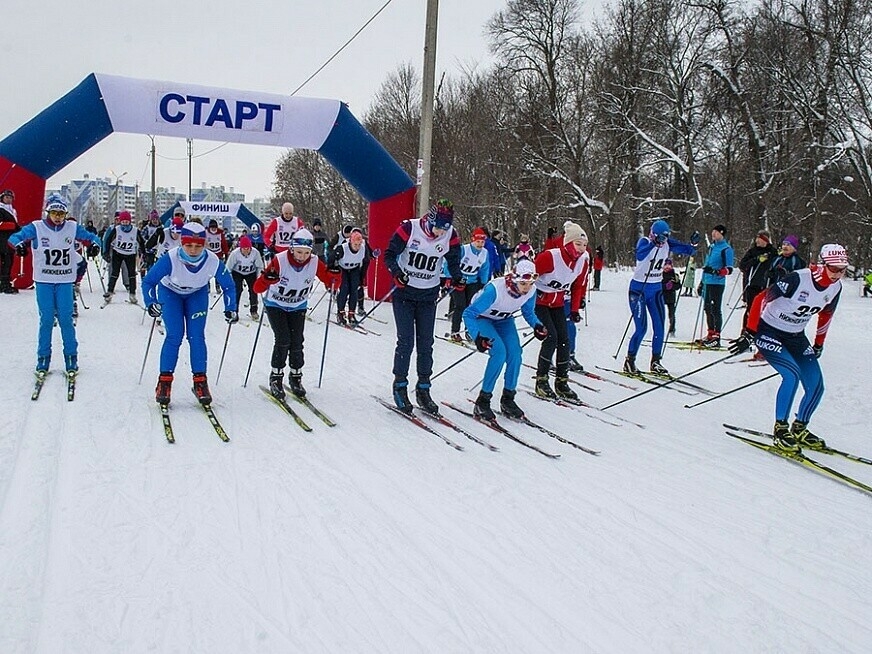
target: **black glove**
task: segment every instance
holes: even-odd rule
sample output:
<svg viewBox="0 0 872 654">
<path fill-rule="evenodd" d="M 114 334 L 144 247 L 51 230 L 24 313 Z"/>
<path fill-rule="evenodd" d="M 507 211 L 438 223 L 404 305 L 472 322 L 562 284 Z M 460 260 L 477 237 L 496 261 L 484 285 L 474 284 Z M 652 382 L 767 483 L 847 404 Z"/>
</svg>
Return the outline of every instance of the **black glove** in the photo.
<svg viewBox="0 0 872 654">
<path fill-rule="evenodd" d="M 96 243 L 93 243 L 88 246 L 87 251 L 87 256 L 93 259 L 100 255 L 101 251 L 100 245 Z"/>
<path fill-rule="evenodd" d="M 534 334 L 535 338 L 541 341 L 545 340 L 548 335 L 548 330 L 543 324 L 539 323 L 534 328 Z"/>
<path fill-rule="evenodd" d="M 823 343 L 822 345 L 813 345 L 812 347 L 814 351 L 816 358 L 820 358 L 822 354 L 824 347 Z"/>
<path fill-rule="evenodd" d="M 270 284 L 274 283 L 278 281 L 280 277 L 278 270 L 271 267 L 269 267 L 264 270 L 263 274 L 263 278 Z"/>
<path fill-rule="evenodd" d="M 228 324 L 232 324 L 237 323 L 239 319 L 236 311 L 224 311 L 225 320 Z"/>
<path fill-rule="evenodd" d="M 709 266 L 705 266 L 703 269 L 703 272 L 708 274 L 712 274 L 714 275 L 718 273 L 719 272 L 715 269 Z"/>
<path fill-rule="evenodd" d="M 701 237 L 699 231 L 694 231 L 690 238 L 690 244 L 695 247 L 699 244 Z"/>
<path fill-rule="evenodd" d="M 26 243 L 22 242 L 15 246 L 15 252 L 18 257 L 23 258 L 27 256 L 28 247 Z"/>
<path fill-rule="evenodd" d="M 466 283 L 464 276 L 457 276 L 452 278 L 452 286 L 454 290 L 461 292 L 465 291 Z"/>
<path fill-rule="evenodd" d="M 728 350 L 733 355 L 742 353 L 749 350 L 755 336 L 745 329 L 740 336 L 740 337 L 730 342 Z"/>
<path fill-rule="evenodd" d="M 586 308 L 586 299 L 584 298 L 582 298 L 580 302 L 580 307 L 582 310 Z"/>
<path fill-rule="evenodd" d="M 392 276 L 395 284 L 398 288 L 404 288 L 408 285 L 409 281 L 409 275 L 404 271 L 401 270 Z"/>
<path fill-rule="evenodd" d="M 574 323 L 579 323 L 581 320 L 581 316 L 579 312 L 577 311 L 574 311 L 570 312 L 569 317 L 570 321 Z"/>
<path fill-rule="evenodd" d="M 492 345 L 492 340 L 480 334 L 475 338 L 475 343 L 477 348 L 479 352 L 485 352 L 489 350 Z"/>
<path fill-rule="evenodd" d="M 337 245 L 333 250 L 333 254 L 334 260 L 338 260 L 342 258 L 344 254 L 344 249 L 341 245 Z"/>
<path fill-rule="evenodd" d="M 162 305 L 159 303 L 151 303 L 147 308 L 147 312 L 150 317 L 157 318 L 162 315 Z"/>
<path fill-rule="evenodd" d="M 665 234 L 659 234 L 655 235 L 654 240 L 655 244 L 660 245 L 665 244 L 667 241 L 668 236 Z"/>
</svg>

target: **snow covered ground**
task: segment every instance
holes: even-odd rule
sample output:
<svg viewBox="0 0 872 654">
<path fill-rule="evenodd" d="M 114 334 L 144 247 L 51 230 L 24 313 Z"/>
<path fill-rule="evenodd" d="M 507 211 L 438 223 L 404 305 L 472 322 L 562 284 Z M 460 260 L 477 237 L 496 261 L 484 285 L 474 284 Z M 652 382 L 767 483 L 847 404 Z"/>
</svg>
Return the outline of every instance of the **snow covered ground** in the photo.
<svg viewBox="0 0 872 654">
<path fill-rule="evenodd" d="M 87 292 L 78 328 L 81 372 L 75 402 L 65 402 L 58 330 L 52 371 L 39 402 L 30 402 L 37 319 L 32 292 L 0 298 L 6 326 L 0 400 L 5 425 L 0 436 L 0 653 L 111 652 L 870 652 L 872 642 L 872 497 L 728 438 L 720 425 L 727 420 L 768 430 L 773 419 L 775 380 L 691 410 L 683 405 L 705 399 L 662 388 L 609 411 L 647 426 L 618 426 L 518 394 L 531 418 L 603 454 L 592 457 L 523 426 L 510 426 L 519 435 L 562 458 L 550 460 L 460 416 L 446 414 L 501 449 L 495 453 L 450 432 L 466 449 L 461 453 L 375 404 L 369 394 L 389 395 L 394 326 L 371 322 L 381 337 L 330 327 L 323 387 L 316 388 L 324 324 L 307 323 L 305 383 L 312 399 L 340 424 L 331 430 L 300 407 L 315 431 L 306 435 L 257 389 L 268 376 L 271 332 L 263 328 L 248 388 L 242 386 L 257 325 L 234 327 L 221 379 L 214 382 L 226 327 L 217 308 L 208 326 L 215 411 L 233 440 L 225 445 L 217 438 L 190 392 L 185 343 L 171 406 L 177 444 L 166 443 L 153 397 L 161 338 L 156 334 L 142 384 L 136 384 L 150 327 L 139 308 L 121 302 L 99 310 L 99 292 Z M 812 426 L 834 446 L 872 458 L 869 425 L 869 319 L 872 304 L 848 281 L 822 359 L 828 390 Z M 627 320 L 626 273 L 605 272 L 602 291 L 590 295 L 589 324 L 580 331 L 582 363 L 610 367 Z M 476 354 L 434 382 L 434 397 L 465 404 L 484 367 L 484 356 Z M 770 373 L 768 368 L 718 364 L 690 379 L 719 392 Z M 724 355 L 668 349 L 664 361 L 674 374 L 690 371 Z M 579 378 L 598 392 L 578 389 L 589 403 L 602 407 L 632 393 L 617 385 Z M 698 299 L 680 299 L 678 339 L 691 339 Z M 872 485 L 872 467 L 819 455 L 829 465 Z M 457 346 L 436 341 L 436 371 L 467 353 Z M 737 336 L 741 316 L 736 312 L 725 332 Z M 525 350 L 525 361 L 535 361 L 535 343 Z M 375 316 L 391 321 L 387 304 Z M 526 368 L 521 388 L 532 388 Z"/>
</svg>

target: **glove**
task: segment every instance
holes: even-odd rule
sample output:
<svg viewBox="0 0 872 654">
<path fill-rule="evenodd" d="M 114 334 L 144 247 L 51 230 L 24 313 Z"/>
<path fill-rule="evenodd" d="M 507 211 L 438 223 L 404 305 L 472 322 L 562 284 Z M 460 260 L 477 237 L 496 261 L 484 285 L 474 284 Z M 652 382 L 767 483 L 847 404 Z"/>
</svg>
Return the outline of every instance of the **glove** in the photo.
<svg viewBox="0 0 872 654">
<path fill-rule="evenodd" d="M 758 262 L 762 263 L 768 260 L 769 256 L 769 254 L 762 254 L 758 256 Z"/>
<path fill-rule="evenodd" d="M 695 247 L 699 244 L 701 237 L 699 231 L 694 231 L 690 238 L 690 244 Z"/>
<path fill-rule="evenodd" d="M 228 324 L 232 324 L 237 323 L 239 319 L 236 311 L 224 311 L 225 320 Z"/>
<path fill-rule="evenodd" d="M 548 335 L 548 330 L 543 324 L 539 323 L 534 328 L 534 334 L 535 338 L 541 341 L 545 340 Z"/>
<path fill-rule="evenodd" d="M 483 353 L 489 350 L 492 345 L 492 340 L 480 334 L 475 338 L 475 343 L 478 351 Z"/>
<path fill-rule="evenodd" d="M 393 277 L 395 285 L 399 288 L 404 288 L 408 285 L 409 281 L 409 275 L 405 271 L 399 270 Z"/>
<path fill-rule="evenodd" d="M 457 291 L 462 292 L 465 290 L 466 282 L 462 275 L 457 277 L 453 277 L 451 281 L 453 289 Z"/>
<path fill-rule="evenodd" d="M 725 267 L 717 271 L 717 275 L 723 277 L 727 277 L 730 273 L 730 269 Z"/>
<path fill-rule="evenodd" d="M 584 298 L 582 298 L 580 302 L 580 307 L 582 310 L 586 308 L 586 299 Z"/>
<path fill-rule="evenodd" d="M 824 347 L 823 343 L 819 345 L 813 345 L 812 347 L 814 351 L 815 355 L 815 357 L 819 359 L 821 357 Z"/>
<path fill-rule="evenodd" d="M 87 256 L 93 259 L 100 255 L 101 251 L 101 248 L 99 244 L 93 243 L 87 247 Z"/>
<path fill-rule="evenodd" d="M 162 315 L 162 305 L 159 303 L 153 303 L 147 306 L 147 312 L 150 317 L 157 318 Z"/>
<path fill-rule="evenodd" d="M 701 281 L 697 288 L 697 294 L 701 296 L 703 293 L 703 284 Z"/>
<path fill-rule="evenodd" d="M 703 268 L 703 272 L 707 274 L 717 274 L 717 273 L 716 269 L 715 269 L 710 266 L 706 266 Z"/>
<path fill-rule="evenodd" d="M 334 248 L 333 252 L 333 256 L 335 260 L 338 260 L 342 258 L 344 254 L 344 249 L 343 247 L 338 245 Z"/>
<path fill-rule="evenodd" d="M 576 311 L 571 311 L 569 315 L 569 317 L 570 321 L 574 323 L 578 323 L 581 321 L 581 317 L 580 312 Z"/>
<path fill-rule="evenodd" d="M 667 242 L 667 238 L 668 238 L 666 234 L 659 234 L 655 236 L 654 240 L 655 244 L 659 246 L 664 244 Z"/>
<path fill-rule="evenodd" d="M 664 284 L 664 289 L 668 291 L 674 290 L 673 289 L 674 285 L 672 281 L 669 281 Z"/>
<path fill-rule="evenodd" d="M 263 279 L 269 284 L 272 284 L 278 281 L 280 277 L 279 272 L 276 268 L 271 267 L 267 267 L 262 274 Z"/>
<path fill-rule="evenodd" d="M 15 246 L 15 252 L 18 257 L 22 258 L 26 257 L 28 249 L 26 243 L 20 243 Z"/>
<path fill-rule="evenodd" d="M 754 337 L 749 331 L 745 330 L 740 336 L 740 337 L 730 342 L 728 350 L 733 355 L 742 353 L 749 350 L 751 346 Z"/>
</svg>

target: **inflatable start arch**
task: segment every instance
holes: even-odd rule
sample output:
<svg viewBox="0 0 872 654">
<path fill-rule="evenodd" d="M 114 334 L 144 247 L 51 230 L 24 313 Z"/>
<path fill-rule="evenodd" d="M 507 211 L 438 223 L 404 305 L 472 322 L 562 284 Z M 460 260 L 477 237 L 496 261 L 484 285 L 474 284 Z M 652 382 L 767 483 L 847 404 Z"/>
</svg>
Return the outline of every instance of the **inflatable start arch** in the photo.
<svg viewBox="0 0 872 654">
<path fill-rule="evenodd" d="M 371 246 L 383 250 L 399 222 L 415 214 L 415 183 L 340 101 L 304 98 L 97 74 L 91 74 L 79 85 L 0 142 L 0 188 L 11 188 L 16 194 L 15 206 L 22 224 L 41 217 L 46 180 L 113 132 L 168 136 L 317 150 L 369 203 L 368 229 Z M 373 277 L 379 275 L 378 288 L 390 288 L 390 278 L 379 257 L 378 266 L 370 266 L 370 289 L 374 288 Z M 24 266 L 25 276 L 16 280 L 16 287 L 30 286 L 30 266 Z"/>
</svg>

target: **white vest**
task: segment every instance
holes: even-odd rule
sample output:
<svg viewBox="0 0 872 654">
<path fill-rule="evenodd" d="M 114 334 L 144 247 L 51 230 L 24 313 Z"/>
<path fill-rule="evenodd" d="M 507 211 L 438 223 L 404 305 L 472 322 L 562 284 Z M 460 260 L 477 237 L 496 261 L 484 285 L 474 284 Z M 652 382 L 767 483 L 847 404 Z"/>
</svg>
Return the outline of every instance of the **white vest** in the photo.
<svg viewBox="0 0 872 654">
<path fill-rule="evenodd" d="M 132 226 L 129 232 L 124 232 L 120 226 L 115 226 L 115 234 L 112 243 L 112 249 L 123 255 L 129 255 L 136 254 L 137 250 L 137 235 L 138 231 L 136 227 Z"/>
<path fill-rule="evenodd" d="M 781 296 L 772 301 L 765 304 L 760 318 L 771 326 L 779 330 L 790 333 L 797 333 L 803 331 L 809 320 L 836 298 L 842 287 L 841 281 L 834 282 L 823 290 L 818 290 L 813 283 L 812 271 L 808 268 L 795 271 L 799 276 L 800 282 L 791 297 Z M 775 284 L 781 286 L 784 281 Z"/>
<path fill-rule="evenodd" d="M 505 278 L 499 278 L 490 281 L 487 285 L 474 296 L 472 302 L 475 302 L 488 286 L 493 286 L 496 292 L 496 299 L 485 312 L 477 317 L 493 320 L 501 320 L 509 317 L 523 306 L 536 291 L 535 286 L 531 286 L 530 291 L 517 297 L 513 297 L 509 292 Z"/>
<path fill-rule="evenodd" d="M 207 228 L 205 235 L 205 241 L 206 249 L 220 257 L 222 250 L 221 244 L 222 238 L 222 234 L 220 231 L 214 234 L 212 234 Z"/>
<path fill-rule="evenodd" d="M 662 284 L 663 265 L 665 261 L 669 256 L 669 246 L 665 244 L 658 247 L 654 247 L 644 259 L 638 261 L 634 270 L 632 279 L 641 283 L 654 284 Z"/>
<path fill-rule="evenodd" d="M 412 228 L 406 247 L 398 258 L 398 266 L 409 275 L 409 286 L 420 289 L 432 288 L 438 286 L 440 274 L 442 269 L 442 261 L 449 248 L 449 244 L 454 235 L 454 228 L 450 228 L 437 237 L 430 237 L 423 230 L 420 219 L 415 219 L 410 222 Z"/>
<path fill-rule="evenodd" d="M 173 249 L 181 245 L 180 237 L 179 235 L 174 239 L 171 235 L 172 230 L 168 228 L 164 228 L 164 239 L 158 246 L 156 249 L 156 260 L 164 254 Z"/>
<path fill-rule="evenodd" d="M 350 247 L 350 242 L 346 240 L 341 246 L 343 250 L 343 257 L 337 262 L 340 268 L 348 270 L 360 267 L 362 264 L 364 259 L 366 247 L 364 243 L 361 243 L 359 250 L 355 253 Z"/>
<path fill-rule="evenodd" d="M 487 259 L 488 255 L 488 251 L 483 247 L 478 253 L 474 252 L 471 244 L 464 244 L 461 249 L 460 271 L 466 276 L 473 276 L 477 275 L 481 267 Z"/>
<path fill-rule="evenodd" d="M 245 276 L 249 275 L 254 273 L 263 266 L 258 264 L 258 260 L 262 257 L 256 249 L 252 247 L 248 256 L 245 256 L 240 248 L 235 249 L 229 256 L 226 265 L 230 271 Z"/>
<path fill-rule="evenodd" d="M 77 229 L 76 223 L 72 221 L 66 221 L 58 231 L 53 231 L 42 219 L 34 222 L 37 237 L 33 242 L 33 280 L 37 282 L 54 283 L 74 283 L 76 278 L 76 261 L 74 256 L 75 240 Z"/>
<path fill-rule="evenodd" d="M 180 248 L 172 248 L 168 253 L 171 263 L 171 272 L 159 281 L 162 285 L 180 295 L 190 295 L 208 284 L 211 279 L 216 274 L 220 261 L 213 253 L 204 250 L 206 261 L 196 272 L 191 271 L 179 256 Z"/>
<path fill-rule="evenodd" d="M 275 247 L 280 251 L 289 249 L 292 237 L 300 228 L 300 223 L 299 218 L 295 216 L 291 221 L 285 221 L 281 216 L 274 219 L 277 225 L 276 231 L 273 234 Z"/>
<path fill-rule="evenodd" d="M 285 310 L 292 310 L 305 305 L 317 272 L 319 259 L 312 255 L 308 261 L 299 271 L 290 263 L 286 255 L 277 256 L 279 263 L 279 280 L 268 287 L 266 299 Z"/>
<path fill-rule="evenodd" d="M 553 262 L 553 270 L 539 276 L 535 283 L 535 288 L 540 291 L 547 293 L 554 293 L 568 290 L 581 271 L 584 261 L 583 257 L 579 257 L 570 268 L 564 260 L 560 248 L 553 248 L 545 252 L 551 254 Z"/>
</svg>

